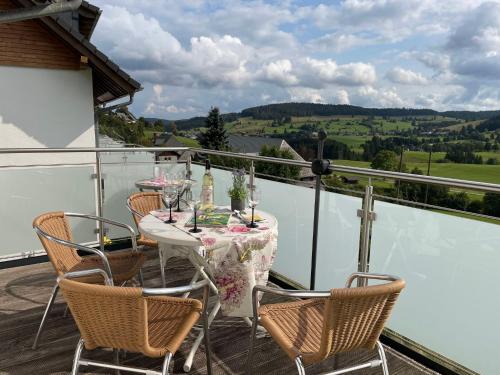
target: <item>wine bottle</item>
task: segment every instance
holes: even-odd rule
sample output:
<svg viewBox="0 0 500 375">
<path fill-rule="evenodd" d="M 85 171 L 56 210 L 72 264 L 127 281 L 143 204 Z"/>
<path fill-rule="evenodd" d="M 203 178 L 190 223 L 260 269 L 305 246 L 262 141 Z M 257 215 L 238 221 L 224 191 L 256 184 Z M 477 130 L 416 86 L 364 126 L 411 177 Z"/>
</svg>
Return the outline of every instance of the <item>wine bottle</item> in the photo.
<svg viewBox="0 0 500 375">
<path fill-rule="evenodd" d="M 210 167 L 210 162 L 207 158 L 205 166 L 206 168 L 202 181 L 201 195 L 200 199 L 201 203 L 201 210 L 209 210 L 214 208 L 214 184 L 213 177 L 210 170 L 211 166 Z"/>
</svg>

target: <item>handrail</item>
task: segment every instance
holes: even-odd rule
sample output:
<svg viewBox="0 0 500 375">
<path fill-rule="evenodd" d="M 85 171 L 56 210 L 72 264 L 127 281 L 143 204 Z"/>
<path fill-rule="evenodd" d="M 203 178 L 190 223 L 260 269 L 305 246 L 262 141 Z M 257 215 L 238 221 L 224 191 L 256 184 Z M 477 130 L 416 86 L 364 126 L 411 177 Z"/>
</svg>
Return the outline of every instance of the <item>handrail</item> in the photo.
<svg viewBox="0 0 500 375">
<path fill-rule="evenodd" d="M 422 175 L 373 169 L 336 165 L 330 166 L 330 170 L 334 172 L 349 173 L 372 177 L 388 178 L 398 180 L 446 186 L 466 189 L 486 191 L 489 192 L 500 193 L 500 184 L 486 183 L 477 181 L 448 178 Z"/>
<path fill-rule="evenodd" d="M 173 151 L 191 151 L 197 153 L 257 161 L 267 162 L 309 168 L 311 167 L 311 162 L 244 154 L 224 151 L 201 149 L 186 147 L 153 147 L 131 148 L 96 148 L 87 147 L 83 148 L 0 148 L 0 154 L 29 153 L 67 153 L 90 152 L 135 152 L 139 151 L 150 152 Z M 330 165 L 330 171 L 340 173 L 348 173 L 372 177 L 388 178 L 397 180 L 438 185 L 487 192 L 500 193 L 500 184 L 487 183 L 483 182 L 414 174 L 347 166 L 335 165 Z"/>
<path fill-rule="evenodd" d="M 190 151 L 189 147 L 127 147 L 70 147 L 66 148 L 0 148 L 0 154 L 13 154 L 18 153 L 22 154 L 27 153 L 84 153 L 107 152 L 144 152 L 171 151 Z"/>
</svg>

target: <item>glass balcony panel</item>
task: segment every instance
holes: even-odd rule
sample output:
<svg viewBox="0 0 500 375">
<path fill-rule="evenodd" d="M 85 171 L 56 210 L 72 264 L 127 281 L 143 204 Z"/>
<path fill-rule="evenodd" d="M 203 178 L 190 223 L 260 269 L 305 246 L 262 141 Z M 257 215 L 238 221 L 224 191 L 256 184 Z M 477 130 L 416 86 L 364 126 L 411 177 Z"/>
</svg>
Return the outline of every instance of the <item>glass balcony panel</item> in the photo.
<svg viewBox="0 0 500 375">
<path fill-rule="evenodd" d="M 276 216 L 279 224 L 278 251 L 273 267 L 273 271 L 309 289 L 310 275 L 314 205 L 314 189 L 280 182 L 257 178 L 256 182 L 262 193 L 261 201 L 258 208 L 269 212 Z M 354 197 L 323 191 L 321 197 L 318 244 L 316 289 L 326 289 L 343 286 L 348 275 L 357 270 L 357 265 L 359 246 L 360 220 L 357 216 L 357 209 L 361 208 L 361 198 Z M 227 192 L 232 183 L 232 176 L 230 171 L 212 168 L 215 188 L 215 202 L 220 205 L 231 205 Z M 199 182 L 192 191 L 199 197 L 204 166 L 193 165 L 193 178 Z"/>
<path fill-rule="evenodd" d="M 358 270 L 358 261 L 361 219 L 357 215 L 357 210 L 362 208 L 362 198 L 330 192 L 321 191 L 317 260 L 316 273 L 316 290 L 327 290 L 336 287 L 343 287 L 348 276 Z M 310 217 L 310 223 L 313 223 L 313 205 L 306 210 L 305 214 Z M 304 249 L 304 252 L 310 252 L 312 247 L 312 238 Z M 314 194 L 314 190 L 309 189 Z"/>
<path fill-rule="evenodd" d="M 497 356 L 500 345 L 498 314 L 500 307 L 498 276 L 498 266 L 500 262 L 500 225 L 473 220 L 384 202 L 376 201 L 374 206 L 377 216 L 373 225 L 371 249 L 370 271 L 398 275 L 406 280 L 407 285 L 388 324 L 389 328 L 410 339 L 479 373 L 489 374 L 498 373 L 498 365 L 493 359 Z"/>
<path fill-rule="evenodd" d="M 312 217 L 314 197 L 314 190 L 293 185 L 257 178 L 256 183 L 262 193 L 261 201 L 257 208 L 271 213 L 276 216 L 279 225 L 278 248 L 277 256 L 274 262 L 273 270 L 295 282 L 308 287 L 309 282 L 311 255 Z M 212 168 L 212 173 L 214 177 L 215 202 L 219 205 L 230 205 L 230 199 L 227 192 L 232 183 L 232 176 L 231 171 Z M 204 172 L 204 166 L 193 165 L 193 178 L 199 182 L 193 190 L 194 194 L 200 194 L 201 178 Z"/>
<path fill-rule="evenodd" d="M 69 211 L 95 215 L 96 209 L 96 185 L 92 175 L 95 171 L 94 166 L 60 166 L 56 167 L 46 167 L 8 168 L 0 169 L 0 176 L 2 196 L 0 215 L 0 236 L 2 240 L 0 248 L 0 258 L 7 258 L 11 256 L 27 255 L 42 248 L 41 244 L 32 227 L 32 222 L 35 217 L 43 213 L 51 211 Z M 71 223 L 75 241 L 82 243 L 92 243 L 96 242 L 95 222 L 81 219 L 71 219 Z"/>
<path fill-rule="evenodd" d="M 164 164 L 155 164 L 154 153 L 146 152 L 135 152 L 131 151 L 126 153 L 115 153 L 101 154 L 102 172 L 104 180 L 104 193 L 103 216 L 116 221 L 130 225 L 136 229 L 131 215 L 126 206 L 126 200 L 130 195 L 139 191 L 135 184 L 137 181 L 154 178 L 154 167 L 159 166 L 167 173 L 174 173 L 185 169 L 185 164 L 166 163 Z M 112 226 L 107 226 L 108 230 L 108 237 L 112 239 L 123 238 L 129 236 L 129 232 L 123 229 Z"/>
</svg>

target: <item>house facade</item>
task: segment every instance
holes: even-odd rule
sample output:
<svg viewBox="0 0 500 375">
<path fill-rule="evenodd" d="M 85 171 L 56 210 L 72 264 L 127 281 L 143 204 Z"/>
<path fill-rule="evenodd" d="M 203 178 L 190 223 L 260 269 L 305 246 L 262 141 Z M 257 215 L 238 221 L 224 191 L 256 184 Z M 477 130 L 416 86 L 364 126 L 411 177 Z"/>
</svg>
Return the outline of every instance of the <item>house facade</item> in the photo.
<svg viewBox="0 0 500 375">
<path fill-rule="evenodd" d="M 47 17 L 16 22 L 0 23 L 0 148 L 51 148 L 96 147 L 95 112 L 112 101 L 125 102 L 142 87 L 94 46 L 90 40 L 101 13 L 99 9 L 84 1 L 78 10 Z M 3 239 L 0 261 L 44 254 L 27 218 L 33 218 L 43 212 L 58 210 L 95 214 L 98 206 L 97 200 L 96 157 L 94 153 L 39 153 L 35 154 L 0 154 L 0 194 L 5 197 L 0 214 L 0 221 L 5 224 L 0 228 L 0 235 Z M 107 190 L 104 200 L 104 214 L 108 217 L 114 217 L 110 202 L 120 199 L 115 192 L 124 184 L 121 164 L 109 164 L 122 155 L 101 155 L 105 158 L 103 166 Z M 74 234 L 76 242 L 89 243 L 97 241 L 95 223 L 76 224 Z M 27 0 L 0 0 L 0 11 L 21 11 L 39 5 L 41 1 Z"/>
<path fill-rule="evenodd" d="M 0 24 L 0 134 L 0 148 L 77 147 L 94 147 L 96 143 L 94 123 L 94 113 L 96 106 L 133 94 L 140 89 L 140 85 L 121 70 L 94 46 L 89 42 L 100 15 L 100 10 L 84 1 L 78 11 L 65 13 L 55 16 L 10 23 Z M 29 155 L 0 155 L 0 166 L 35 164 L 51 164 L 91 162 L 96 156 L 88 154 L 51 155 L 47 154 Z M 36 1 L 16 0 L 0 0 L 0 11 L 18 10 L 35 6 Z"/>
<path fill-rule="evenodd" d="M 183 143 L 178 140 L 175 135 L 166 133 L 153 133 L 153 145 L 156 147 L 187 147 Z M 189 153 L 188 151 L 164 151 L 156 153 L 156 162 L 169 162 L 186 161 L 188 157 Z"/>
</svg>

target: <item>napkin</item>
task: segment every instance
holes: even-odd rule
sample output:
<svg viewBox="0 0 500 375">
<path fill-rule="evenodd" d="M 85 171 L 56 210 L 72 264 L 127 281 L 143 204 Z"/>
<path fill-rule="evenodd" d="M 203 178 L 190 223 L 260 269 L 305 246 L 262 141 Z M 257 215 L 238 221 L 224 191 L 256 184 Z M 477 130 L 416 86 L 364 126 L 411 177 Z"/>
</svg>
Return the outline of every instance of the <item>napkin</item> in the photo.
<svg viewBox="0 0 500 375">
<path fill-rule="evenodd" d="M 257 222 L 263 222 L 265 219 L 260 216 L 261 215 L 255 214 L 254 217 L 254 221 Z M 241 216 L 247 221 L 250 222 L 252 219 L 252 215 L 250 214 L 245 214 Z"/>
</svg>

